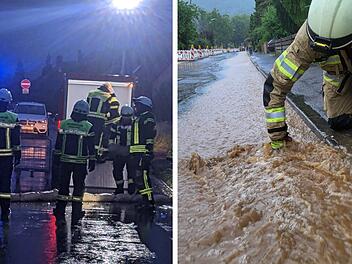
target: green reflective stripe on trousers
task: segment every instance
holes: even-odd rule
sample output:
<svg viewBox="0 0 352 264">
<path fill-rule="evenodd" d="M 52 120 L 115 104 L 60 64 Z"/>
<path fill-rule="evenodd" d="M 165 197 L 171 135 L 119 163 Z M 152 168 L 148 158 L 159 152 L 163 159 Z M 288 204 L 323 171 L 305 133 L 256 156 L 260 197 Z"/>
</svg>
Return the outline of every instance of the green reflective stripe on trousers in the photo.
<svg viewBox="0 0 352 264">
<path fill-rule="evenodd" d="M 71 196 L 67 195 L 58 195 L 57 198 L 57 200 L 64 201 L 70 201 L 71 200 Z"/>
<path fill-rule="evenodd" d="M 152 188 L 147 188 L 139 191 L 141 195 L 142 194 L 152 193 Z"/>
<path fill-rule="evenodd" d="M 285 111 L 285 107 L 280 107 L 276 108 L 266 109 L 265 108 L 266 118 L 267 123 L 271 123 L 284 122 L 286 119 Z"/>
<path fill-rule="evenodd" d="M 323 66 L 332 65 L 336 65 L 341 64 L 340 56 L 338 55 L 332 55 L 334 56 L 330 56 L 327 60 L 320 63 L 320 66 L 325 67 Z"/>
<path fill-rule="evenodd" d="M 148 180 L 148 175 L 146 170 L 144 170 L 143 173 L 144 182 L 145 186 L 145 190 L 148 189 L 152 189 L 149 187 Z M 147 194 L 149 202 L 150 201 L 152 200 L 151 191 L 145 191 L 145 194 Z"/>
<path fill-rule="evenodd" d="M 293 81 L 297 81 L 304 73 L 304 70 L 298 68 L 300 67 L 296 65 L 286 57 L 288 53 L 286 50 L 276 59 L 275 63 L 277 66 L 280 72 L 291 80 Z"/>
<path fill-rule="evenodd" d="M 324 78 L 323 76 L 324 81 L 325 81 L 338 88 L 340 87 L 341 83 L 340 78 L 335 75 L 328 74 L 327 72 L 324 72 Z"/>
<path fill-rule="evenodd" d="M 137 145 L 139 144 L 139 125 L 138 123 L 139 119 L 136 119 L 134 125 L 134 144 Z"/>
<path fill-rule="evenodd" d="M 134 146 L 130 146 L 130 153 L 146 153 L 147 151 L 145 147 L 145 145 L 136 145 Z"/>
<path fill-rule="evenodd" d="M 0 153 L 0 157 L 10 156 L 14 156 L 12 155 L 14 154 L 12 150 L 11 149 L 9 150 L 1 150 Z"/>
<path fill-rule="evenodd" d="M 9 193 L 0 193 L 0 199 L 11 199 L 11 194 Z"/>
<path fill-rule="evenodd" d="M 79 196 L 72 196 L 72 201 L 75 202 L 82 202 L 83 201 L 83 197 Z"/>
<path fill-rule="evenodd" d="M 282 140 L 278 141 L 272 141 L 271 143 L 271 147 L 274 149 L 279 149 L 283 147 L 284 145 L 284 141 Z"/>
</svg>

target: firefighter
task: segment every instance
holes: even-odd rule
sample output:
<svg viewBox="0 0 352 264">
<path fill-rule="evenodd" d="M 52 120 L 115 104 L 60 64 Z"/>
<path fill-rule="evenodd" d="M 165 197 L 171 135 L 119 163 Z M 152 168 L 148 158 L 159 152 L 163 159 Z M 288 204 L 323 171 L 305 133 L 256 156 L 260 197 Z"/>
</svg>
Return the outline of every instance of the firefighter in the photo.
<svg viewBox="0 0 352 264">
<path fill-rule="evenodd" d="M 11 178 L 13 167 L 19 164 L 21 156 L 20 143 L 20 128 L 16 114 L 8 111 L 8 107 L 12 100 L 12 95 L 7 89 L 3 88 L 0 91 L 0 166 L 1 170 L 0 175 L 0 194 L 1 216 L 1 220 L 4 222 L 8 222 L 10 213 L 10 199 L 11 197 L 10 192 Z"/>
<path fill-rule="evenodd" d="M 274 66 L 264 85 L 263 99 L 265 107 L 267 126 L 273 149 L 278 149 L 284 146 L 286 141 L 292 141 L 287 132 L 286 118 L 285 113 L 285 101 L 287 94 L 291 89 L 294 84 L 305 72 L 313 62 L 318 62 L 324 71 L 323 78 L 324 110 L 327 112 L 328 122 L 331 128 L 335 130 L 342 130 L 352 128 L 352 63 L 351 65 L 352 51 L 351 47 L 352 39 L 352 17 L 349 13 L 352 7 L 352 2 L 348 0 L 339 0 L 335 1 L 323 0 L 312 0 L 307 20 L 302 26 L 298 32 L 293 42 L 281 55 L 275 62 Z"/>
<path fill-rule="evenodd" d="M 113 88 L 111 83 L 105 83 L 95 90 L 91 91 L 88 95 L 87 100 L 89 107 L 88 121 L 93 124 L 93 130 L 95 134 L 95 145 L 97 156 L 98 162 L 104 162 L 107 151 L 109 141 L 111 125 L 119 120 L 119 103 L 114 92 Z"/>
<path fill-rule="evenodd" d="M 139 193 L 143 197 L 143 201 L 148 205 L 154 206 L 154 200 L 152 187 L 149 175 L 149 171 L 152 160 L 154 156 L 153 153 L 154 139 L 156 135 L 156 124 L 154 115 L 152 112 L 152 100 L 144 95 L 137 98 L 133 98 L 133 102 L 134 104 L 136 117 L 133 122 L 132 127 L 132 139 L 130 149 L 131 158 L 133 166 L 132 175 L 137 189 Z"/>
<path fill-rule="evenodd" d="M 135 191 L 134 180 L 131 175 L 131 161 L 129 153 L 129 148 L 131 144 L 132 129 L 132 125 L 134 112 L 133 108 L 127 105 L 123 105 L 121 109 L 121 118 L 118 123 L 113 125 L 111 129 L 110 143 L 109 147 L 109 151 L 112 155 L 113 163 L 113 174 L 116 186 L 115 194 L 119 194 L 124 193 L 134 194 Z M 126 165 L 127 171 L 127 179 L 124 179 L 123 171 Z"/>
<path fill-rule="evenodd" d="M 62 121 L 61 126 L 58 132 L 55 148 L 54 162 L 59 163 L 61 168 L 60 183 L 57 203 L 54 212 L 58 223 L 65 223 L 65 209 L 68 201 L 72 201 L 72 222 L 75 223 L 84 216 L 84 211 L 82 211 L 82 203 L 85 185 L 85 180 L 87 173 L 87 161 L 89 173 L 95 169 L 95 162 L 96 156 L 94 145 L 94 138 L 93 125 L 86 119 L 89 112 L 89 106 L 87 102 L 83 100 L 81 100 L 75 103 L 70 119 Z M 72 175 L 74 187 L 72 197 L 69 196 L 69 187 L 71 176 Z"/>
</svg>

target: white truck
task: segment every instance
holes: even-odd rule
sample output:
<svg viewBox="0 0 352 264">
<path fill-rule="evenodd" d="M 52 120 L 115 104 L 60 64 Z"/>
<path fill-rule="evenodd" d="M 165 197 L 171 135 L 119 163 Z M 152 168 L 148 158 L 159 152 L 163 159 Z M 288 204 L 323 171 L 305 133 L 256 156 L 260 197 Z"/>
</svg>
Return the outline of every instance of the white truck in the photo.
<svg viewBox="0 0 352 264">
<path fill-rule="evenodd" d="M 63 88 L 63 97 L 57 99 L 61 100 L 62 112 L 58 114 L 59 121 L 70 117 L 75 102 L 79 100 L 86 99 L 89 92 L 99 87 L 106 82 L 110 82 L 114 88 L 116 96 L 121 106 L 126 104 L 131 105 L 133 89 L 136 85 L 137 81 L 135 77 L 124 75 L 123 76 L 117 75 L 99 75 L 77 74 L 66 74 L 65 84 Z M 86 187 L 90 189 L 93 192 L 101 190 L 115 188 L 115 184 L 112 173 L 112 161 L 108 161 L 102 164 L 97 164 L 96 168 L 93 172 L 89 173 L 86 179 Z M 57 168 L 53 168 L 52 175 L 54 181 L 55 176 Z"/>
</svg>

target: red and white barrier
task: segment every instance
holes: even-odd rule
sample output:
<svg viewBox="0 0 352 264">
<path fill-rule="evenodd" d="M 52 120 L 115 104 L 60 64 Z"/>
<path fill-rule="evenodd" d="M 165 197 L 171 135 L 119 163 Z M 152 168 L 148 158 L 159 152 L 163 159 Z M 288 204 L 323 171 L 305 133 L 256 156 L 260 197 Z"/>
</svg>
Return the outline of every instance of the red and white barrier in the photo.
<svg viewBox="0 0 352 264">
<path fill-rule="evenodd" d="M 192 48 L 191 50 L 179 50 L 177 51 L 178 61 L 194 61 L 212 56 L 220 55 L 226 53 L 232 53 L 237 51 L 234 49 L 196 49 Z"/>
</svg>

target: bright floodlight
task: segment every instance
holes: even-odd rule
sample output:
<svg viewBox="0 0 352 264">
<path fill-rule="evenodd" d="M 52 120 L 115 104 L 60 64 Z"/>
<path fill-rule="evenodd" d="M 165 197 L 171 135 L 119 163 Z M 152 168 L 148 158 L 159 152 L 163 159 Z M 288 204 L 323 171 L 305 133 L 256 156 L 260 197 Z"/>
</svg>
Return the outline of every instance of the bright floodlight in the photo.
<svg viewBox="0 0 352 264">
<path fill-rule="evenodd" d="M 112 0 L 112 2 L 111 3 L 114 8 L 119 9 L 128 9 L 130 10 L 135 8 L 138 7 L 138 6 L 142 0 Z"/>
</svg>

